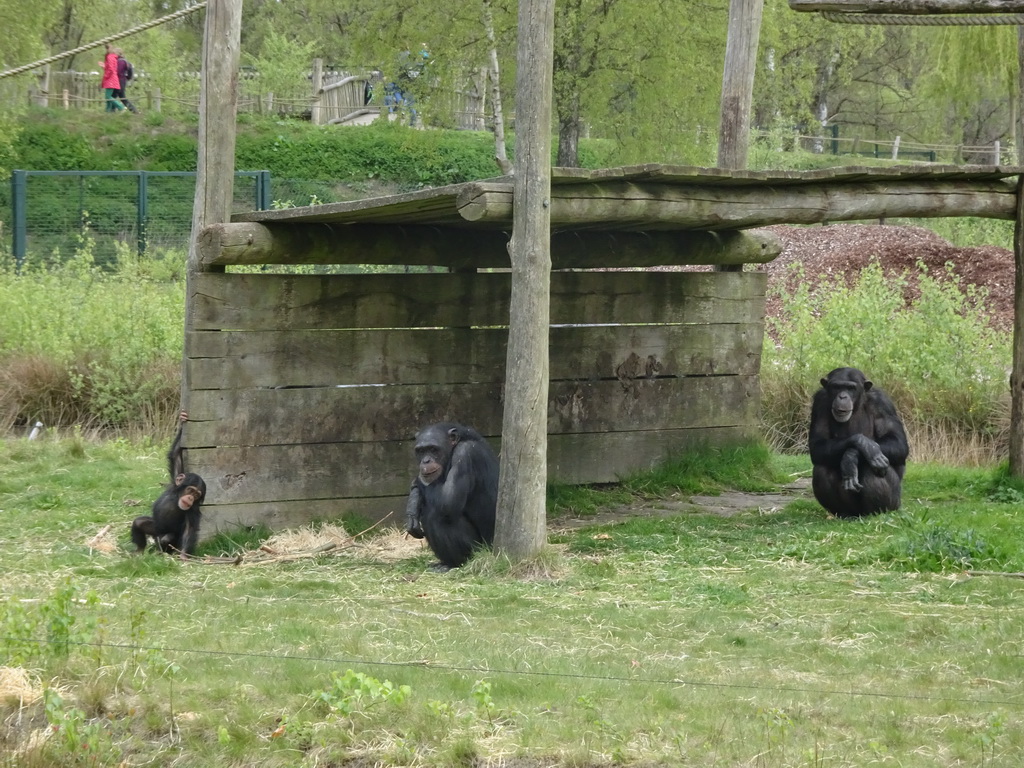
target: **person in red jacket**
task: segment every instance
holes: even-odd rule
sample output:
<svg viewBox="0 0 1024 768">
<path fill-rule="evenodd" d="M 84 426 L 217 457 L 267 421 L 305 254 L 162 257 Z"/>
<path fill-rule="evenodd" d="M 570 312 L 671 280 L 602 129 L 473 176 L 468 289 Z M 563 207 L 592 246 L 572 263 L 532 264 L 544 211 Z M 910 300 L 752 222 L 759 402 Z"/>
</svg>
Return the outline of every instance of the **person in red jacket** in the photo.
<svg viewBox="0 0 1024 768">
<path fill-rule="evenodd" d="M 107 43 L 106 48 L 106 54 L 103 61 L 99 63 L 103 68 L 103 76 L 101 87 L 105 93 L 106 112 L 126 112 L 126 107 L 115 96 L 116 92 L 120 90 L 120 84 L 117 65 L 118 49 L 113 48 Z"/>
</svg>

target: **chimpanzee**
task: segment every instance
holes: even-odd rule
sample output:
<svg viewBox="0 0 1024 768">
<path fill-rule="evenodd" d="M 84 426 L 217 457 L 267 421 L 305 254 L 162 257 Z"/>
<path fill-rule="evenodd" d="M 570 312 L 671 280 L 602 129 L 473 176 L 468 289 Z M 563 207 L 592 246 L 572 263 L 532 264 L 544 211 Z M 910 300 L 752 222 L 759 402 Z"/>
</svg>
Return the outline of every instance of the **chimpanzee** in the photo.
<svg viewBox="0 0 1024 768">
<path fill-rule="evenodd" d="M 153 504 L 151 516 L 138 516 L 131 525 L 131 537 L 139 552 L 145 551 L 148 536 L 152 536 L 159 550 L 166 553 L 178 552 L 184 557 L 194 554 L 198 539 L 201 511 L 201 502 L 206 493 L 206 484 L 199 475 L 185 472 L 181 443 L 184 424 L 188 415 L 183 411 L 180 415 L 180 425 L 168 455 L 171 483 Z"/>
<path fill-rule="evenodd" d="M 822 506 L 837 517 L 848 518 L 899 509 L 901 501 L 901 485 L 910 448 L 903 425 L 891 399 L 858 369 L 845 367 L 832 370 L 821 382 L 821 388 L 813 397 L 809 433 L 809 447 L 813 468 L 812 486 L 815 497 Z"/>
<path fill-rule="evenodd" d="M 407 504 L 407 532 L 417 538 L 424 538 L 440 562 L 434 570 L 444 570 L 461 566 L 468 561 L 476 548 L 493 544 L 499 470 L 498 460 L 490 446 L 476 430 L 456 423 L 442 422 L 424 428 L 416 435 L 415 452 L 419 465 L 419 473 L 413 482 Z"/>
</svg>

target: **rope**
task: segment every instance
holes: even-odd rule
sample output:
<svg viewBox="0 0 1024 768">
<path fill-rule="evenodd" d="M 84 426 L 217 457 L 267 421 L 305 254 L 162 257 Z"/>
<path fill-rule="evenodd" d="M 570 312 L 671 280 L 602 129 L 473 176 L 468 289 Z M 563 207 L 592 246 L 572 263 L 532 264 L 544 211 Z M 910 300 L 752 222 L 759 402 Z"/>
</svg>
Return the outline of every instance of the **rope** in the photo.
<svg viewBox="0 0 1024 768">
<path fill-rule="evenodd" d="M 105 44 L 137 33 L 192 13 L 206 7 L 208 0 L 203 0 L 194 5 L 171 14 L 136 26 L 120 33 L 103 38 L 96 41 L 59 54 L 55 55 L 9 70 L 0 73 L 0 79 L 22 73 L 61 59 L 80 53 Z"/>
<path fill-rule="evenodd" d="M 836 12 L 826 11 L 820 15 L 830 22 L 852 24 L 939 26 L 1024 25 L 1024 14 L 976 16 L 942 15 L 898 15 Z"/>
</svg>

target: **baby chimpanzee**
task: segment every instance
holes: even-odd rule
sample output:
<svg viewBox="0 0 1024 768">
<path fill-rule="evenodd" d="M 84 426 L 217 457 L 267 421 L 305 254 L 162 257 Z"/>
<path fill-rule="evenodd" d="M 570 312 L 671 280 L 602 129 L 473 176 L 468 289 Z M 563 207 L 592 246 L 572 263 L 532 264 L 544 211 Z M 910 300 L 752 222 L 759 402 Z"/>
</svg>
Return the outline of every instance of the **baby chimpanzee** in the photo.
<svg viewBox="0 0 1024 768">
<path fill-rule="evenodd" d="M 153 504 L 151 516 L 138 516 L 131 525 L 131 537 L 139 552 L 145 551 L 148 536 L 152 537 L 160 551 L 167 553 L 178 552 L 184 557 L 194 554 L 198 539 L 201 511 L 201 502 L 206 493 L 206 484 L 198 474 L 184 472 L 181 443 L 184 423 L 187 419 L 187 413 L 181 412 L 178 432 L 168 455 L 171 483 Z"/>
</svg>

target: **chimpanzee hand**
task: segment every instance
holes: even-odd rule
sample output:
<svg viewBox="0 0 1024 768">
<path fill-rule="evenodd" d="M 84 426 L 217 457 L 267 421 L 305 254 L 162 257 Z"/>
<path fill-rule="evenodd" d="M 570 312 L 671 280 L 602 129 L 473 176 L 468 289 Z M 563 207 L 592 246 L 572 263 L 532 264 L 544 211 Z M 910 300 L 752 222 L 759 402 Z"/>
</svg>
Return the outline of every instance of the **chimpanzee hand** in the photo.
<svg viewBox="0 0 1024 768">
<path fill-rule="evenodd" d="M 406 532 L 415 538 L 420 539 L 424 538 L 424 534 L 420 520 L 420 514 L 421 494 L 418 485 L 414 482 L 411 488 L 407 502 L 406 515 Z"/>
</svg>

